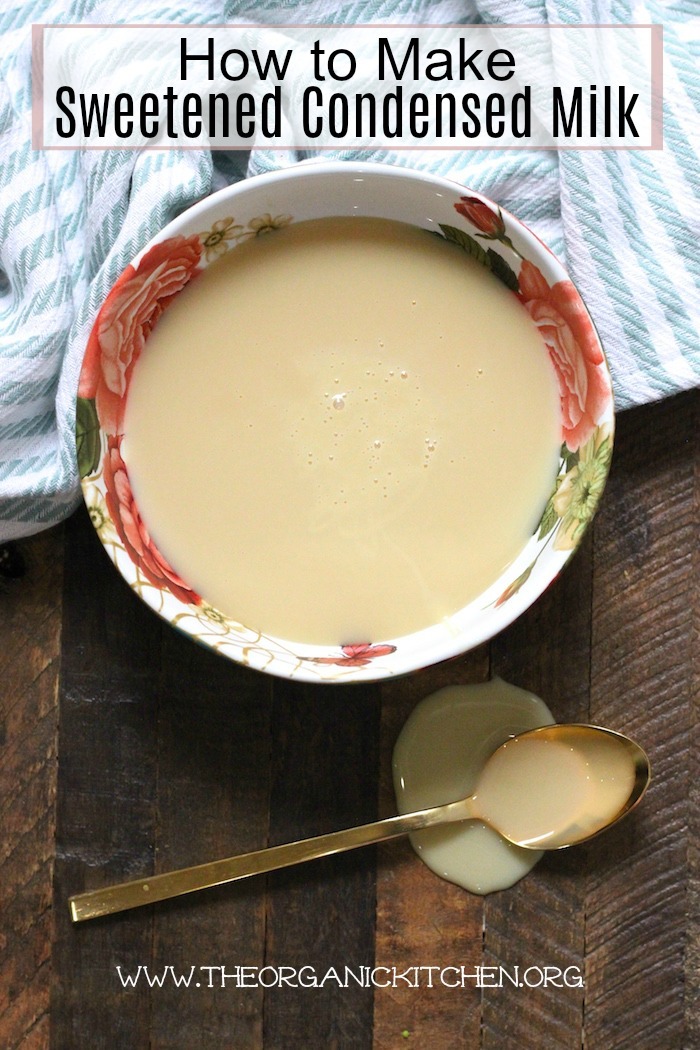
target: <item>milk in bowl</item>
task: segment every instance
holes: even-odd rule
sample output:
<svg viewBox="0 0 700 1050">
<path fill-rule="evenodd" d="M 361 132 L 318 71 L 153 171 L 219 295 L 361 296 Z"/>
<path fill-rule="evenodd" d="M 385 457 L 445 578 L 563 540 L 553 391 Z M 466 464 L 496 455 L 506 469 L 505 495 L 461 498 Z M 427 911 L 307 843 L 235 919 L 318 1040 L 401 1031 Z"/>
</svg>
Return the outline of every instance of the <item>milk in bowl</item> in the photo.
<svg viewBox="0 0 700 1050">
<path fill-rule="evenodd" d="M 374 165 L 319 164 L 243 183 L 192 208 L 146 250 L 114 287 L 93 329 L 81 380 L 79 411 L 93 439 L 93 460 L 83 482 L 87 501 L 100 507 L 118 535 L 105 545 L 136 590 L 167 619 L 225 654 L 266 671 L 320 681 L 350 681 L 402 673 L 455 654 L 491 636 L 532 601 L 575 549 L 602 492 L 612 441 L 612 400 L 606 363 L 578 295 L 538 240 L 496 208 L 439 179 Z"/>
</svg>

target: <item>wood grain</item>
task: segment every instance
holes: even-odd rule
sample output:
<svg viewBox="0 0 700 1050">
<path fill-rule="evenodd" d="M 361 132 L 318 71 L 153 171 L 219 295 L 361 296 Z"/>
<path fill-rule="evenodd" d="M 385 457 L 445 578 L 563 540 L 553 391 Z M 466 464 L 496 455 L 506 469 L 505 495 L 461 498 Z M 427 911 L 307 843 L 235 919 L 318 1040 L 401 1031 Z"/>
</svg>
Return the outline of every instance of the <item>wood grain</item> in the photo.
<svg viewBox="0 0 700 1050">
<path fill-rule="evenodd" d="M 592 867 L 587 894 L 587 967 L 586 1034 L 589 1046 L 654 1048 L 685 1046 L 684 985 L 689 976 L 697 993 L 697 974 L 689 974 L 685 956 L 689 886 L 697 901 L 697 873 L 689 868 L 689 850 L 697 848 L 697 813 L 690 810 L 691 772 L 697 769 L 697 698 L 689 672 L 698 649 L 695 631 L 699 582 L 694 573 L 698 536 L 696 466 L 700 433 L 697 393 L 672 399 L 648 411 L 628 413 L 621 422 L 607 502 L 595 525 L 597 555 L 594 576 L 591 715 L 594 719 L 634 735 L 650 754 L 654 780 L 642 810 L 591 848 Z"/>
<path fill-rule="evenodd" d="M 80 511 L 67 523 L 59 737 L 60 743 L 54 898 L 55 927 L 54 980 L 51 1021 L 52 1046 L 58 1050 L 87 1047 L 93 1050 L 149 1047 L 150 993 L 145 982 L 125 991 L 118 972 L 133 974 L 149 961 L 153 934 L 151 915 L 134 912 L 76 927 L 69 922 L 68 895 L 153 871 L 156 822 L 157 712 L 161 625 L 157 617 L 138 601 L 111 566 L 84 511 Z"/>
<path fill-rule="evenodd" d="M 51 895 L 55 821 L 57 696 L 58 664 L 60 640 L 63 530 L 55 529 L 23 542 L 19 547 L 27 565 L 23 577 L 0 580 L 0 683 L 0 826 L 3 830 L 0 845 L 0 1046 L 9 1050 L 44 1050 L 48 1045 L 51 962 Z"/>
<path fill-rule="evenodd" d="M 585 892 L 584 888 L 585 852 L 580 850 L 546 855 L 537 867 L 513 889 L 487 897 L 484 964 L 496 968 L 490 976 L 495 986 L 484 990 L 482 1046 L 487 1050 L 500 1050 L 505 1047 L 546 1047 L 551 1050 L 575 1048 L 582 1017 L 584 990 L 582 986 L 585 956 Z M 533 692 L 547 703 L 556 721 L 588 721 L 591 566 L 591 538 L 590 534 L 568 568 L 547 593 L 517 623 L 492 642 L 492 673 Z M 553 967 L 548 980 L 546 967 Z M 502 981 L 499 966 L 506 972 Z"/>
<path fill-rule="evenodd" d="M 483 1050 L 687 1050 L 700 1045 L 700 742 L 698 711 L 700 394 L 695 392 L 621 416 L 609 488 L 593 529 L 569 568 L 538 604 L 490 645 L 457 660 L 378 687 L 320 687 L 282 682 L 228 663 L 170 630 L 136 598 L 113 570 L 83 510 L 64 526 L 22 543 L 28 574 L 0 584 L 0 1048 L 18 1050 L 281 1050 L 321 1046 L 355 1050 L 411 1048 Z M 637 813 L 588 846 L 550 856 L 514 889 L 481 900 L 440 881 L 421 864 L 406 841 L 335 858 L 78 927 L 71 926 L 65 900 L 76 890 L 369 820 L 395 811 L 390 758 L 399 729 L 420 699 L 444 684 L 482 680 L 493 672 L 544 697 L 558 720 L 591 719 L 629 733 L 650 750 L 655 781 Z M 585 986 L 463 987 L 397 987 L 244 988 L 234 975 L 240 966 L 329 969 L 434 966 L 517 968 L 582 969 Z M 166 977 L 162 986 L 123 987 L 118 973 L 135 975 L 141 966 Z M 172 978 L 190 974 L 190 987 L 176 986 Z"/>
<path fill-rule="evenodd" d="M 158 728 L 156 870 L 163 871 L 264 847 L 268 838 L 270 778 L 269 766 L 272 683 L 269 679 L 216 656 L 169 629 L 163 638 Z M 170 967 L 177 973 L 192 976 L 189 988 L 177 987 L 170 980 L 152 993 L 150 1050 L 174 1050 L 183 1046 L 233 1046 L 244 1050 L 262 1045 L 262 990 L 237 987 L 235 967 L 264 965 L 265 909 L 264 882 L 256 881 L 218 888 L 156 907 L 150 964 L 158 974 Z"/>
<path fill-rule="evenodd" d="M 382 845 L 378 850 L 376 938 L 376 963 L 406 975 L 398 980 L 385 978 L 388 986 L 375 991 L 373 1047 L 377 1050 L 388 1050 L 403 1046 L 429 1046 L 438 1050 L 455 1046 L 478 1047 L 481 1018 L 480 994 L 470 978 L 463 987 L 449 987 L 440 981 L 428 988 L 425 972 L 418 987 L 414 967 L 462 967 L 472 975 L 482 960 L 483 900 L 435 876 L 418 858 L 407 839 Z M 392 752 L 402 726 L 420 700 L 443 686 L 483 681 L 488 677 L 488 649 L 484 647 L 465 656 L 382 686 L 380 809 L 382 817 L 397 812 L 392 777 Z M 451 972 L 447 980 L 455 980 Z"/>
<path fill-rule="evenodd" d="M 372 821 L 377 815 L 379 696 L 376 687 L 358 689 L 303 685 L 279 681 L 275 683 L 271 763 L 273 778 L 270 805 L 270 844 L 274 844 Z M 266 964 L 274 966 L 309 967 L 320 977 L 334 968 L 345 983 L 345 966 L 358 974 L 374 963 L 375 886 L 373 849 L 368 848 L 270 874 L 267 884 Z M 272 988 L 266 991 L 264 1009 L 264 1046 L 269 1048 L 315 1045 L 337 1050 L 347 1047 L 368 1047 L 371 1042 L 373 990 L 351 982 L 342 988 L 332 976 L 322 988 Z"/>
<path fill-rule="evenodd" d="M 685 1045 L 700 1045 L 700 394 L 696 394 L 689 410 L 690 435 L 686 447 L 691 450 L 694 462 L 693 487 L 688 497 L 694 519 L 691 529 L 691 573 L 689 593 L 692 609 L 692 620 L 689 633 L 690 649 L 686 670 L 689 694 L 688 798 L 688 829 L 687 878 L 685 958 Z"/>
</svg>

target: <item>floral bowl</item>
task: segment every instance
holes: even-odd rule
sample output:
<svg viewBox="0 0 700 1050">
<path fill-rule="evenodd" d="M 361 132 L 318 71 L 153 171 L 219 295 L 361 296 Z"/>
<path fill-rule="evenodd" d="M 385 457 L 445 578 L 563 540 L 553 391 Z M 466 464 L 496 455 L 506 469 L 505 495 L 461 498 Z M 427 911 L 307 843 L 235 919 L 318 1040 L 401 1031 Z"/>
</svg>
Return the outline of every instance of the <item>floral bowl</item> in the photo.
<svg viewBox="0 0 700 1050">
<path fill-rule="evenodd" d="M 77 410 L 77 453 L 85 501 L 104 547 L 126 581 L 143 600 L 172 625 L 226 657 L 275 675 L 309 681 L 342 683 L 377 680 L 410 672 L 463 653 L 497 634 L 528 608 L 557 576 L 577 546 L 596 509 L 607 477 L 611 455 L 614 421 L 610 375 L 596 332 L 580 297 L 560 263 L 528 228 L 489 200 L 445 179 L 401 168 L 353 162 L 312 162 L 248 180 L 211 195 L 183 213 L 150 241 L 117 280 L 99 312 L 88 341 L 79 383 Z M 343 640 L 332 646 L 307 645 L 273 636 L 223 614 L 205 602 L 168 563 L 154 543 L 134 501 L 127 463 L 122 455 L 124 412 L 132 370 L 158 318 L 194 275 L 245 240 L 282 225 L 311 218 L 360 214 L 399 220 L 440 233 L 493 272 L 518 297 L 538 327 L 558 378 L 561 404 L 561 445 L 558 474 L 540 520 L 524 549 L 492 585 L 449 620 L 402 637 Z"/>
</svg>

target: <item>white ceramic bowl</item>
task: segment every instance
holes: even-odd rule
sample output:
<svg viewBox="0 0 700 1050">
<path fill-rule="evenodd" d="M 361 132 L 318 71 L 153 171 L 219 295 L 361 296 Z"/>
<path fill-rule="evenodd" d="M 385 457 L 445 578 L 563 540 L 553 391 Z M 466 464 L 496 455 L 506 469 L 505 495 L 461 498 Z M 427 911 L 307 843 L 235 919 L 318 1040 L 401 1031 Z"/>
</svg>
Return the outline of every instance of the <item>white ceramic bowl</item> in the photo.
<svg viewBox="0 0 700 1050">
<path fill-rule="evenodd" d="M 613 431 L 613 402 L 609 371 L 590 317 L 561 264 L 528 228 L 490 201 L 448 180 L 406 169 L 354 162 L 316 162 L 253 178 L 211 195 L 181 215 L 152 239 L 118 279 L 98 315 L 85 354 L 78 397 L 77 448 L 85 501 L 103 544 L 121 574 L 142 599 L 174 626 L 229 658 L 276 675 L 320 682 L 367 681 L 400 675 L 458 655 L 493 637 L 531 605 L 561 570 L 578 544 L 596 509 L 609 468 Z M 135 505 L 121 451 L 121 426 L 131 367 L 163 309 L 195 273 L 246 237 L 290 221 L 341 215 L 367 215 L 403 221 L 456 239 L 514 289 L 540 328 L 558 375 L 561 389 L 562 441 L 559 475 L 540 524 L 519 556 L 491 586 L 452 618 L 449 629 L 441 624 L 397 638 L 358 639 L 356 644 L 319 647 L 276 638 L 223 615 L 196 596 L 157 551 Z"/>
</svg>

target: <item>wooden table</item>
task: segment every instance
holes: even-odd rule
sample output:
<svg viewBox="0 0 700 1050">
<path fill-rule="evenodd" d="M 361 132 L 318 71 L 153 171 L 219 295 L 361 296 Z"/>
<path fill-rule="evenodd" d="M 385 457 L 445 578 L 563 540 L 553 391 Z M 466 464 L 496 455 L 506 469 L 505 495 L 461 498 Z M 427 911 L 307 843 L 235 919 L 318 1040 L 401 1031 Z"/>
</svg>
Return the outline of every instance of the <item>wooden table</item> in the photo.
<svg viewBox="0 0 700 1050">
<path fill-rule="evenodd" d="M 700 806 L 700 733 L 697 716 L 699 394 L 691 393 L 621 416 L 611 481 L 595 524 L 569 569 L 527 615 L 493 642 L 457 660 L 381 686 L 310 686 L 285 682 L 230 664 L 179 636 L 138 601 L 109 564 L 83 510 L 65 525 L 20 544 L 28 568 L 22 578 L 0 581 L 0 1048 L 65 1050 L 305 1050 L 395 1048 L 522 1050 L 667 1050 L 700 1047 Z M 542 695 L 559 720 L 589 720 L 627 732 L 648 748 L 656 777 L 644 803 L 628 820 L 587 846 L 549 856 L 515 888 L 483 899 L 433 877 L 403 840 L 76 927 L 70 923 L 66 897 L 79 890 L 366 821 L 393 811 L 389 758 L 399 729 L 419 699 L 444 684 L 484 680 L 493 673 Z"/>
</svg>

